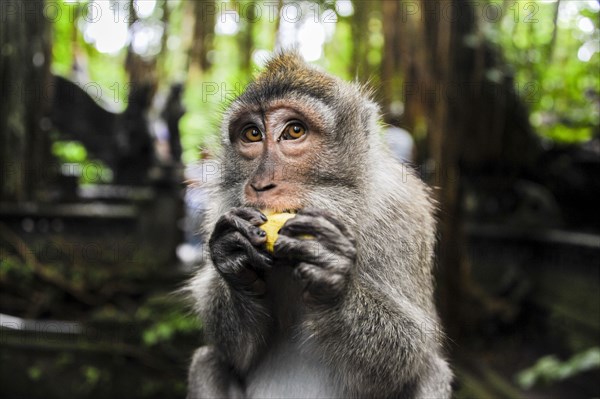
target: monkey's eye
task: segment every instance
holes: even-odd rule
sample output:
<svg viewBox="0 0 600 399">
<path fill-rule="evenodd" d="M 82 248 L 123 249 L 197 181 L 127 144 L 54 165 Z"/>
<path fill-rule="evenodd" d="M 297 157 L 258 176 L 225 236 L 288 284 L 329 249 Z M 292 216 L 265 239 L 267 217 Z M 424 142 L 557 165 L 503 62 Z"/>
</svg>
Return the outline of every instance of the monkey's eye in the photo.
<svg viewBox="0 0 600 399">
<path fill-rule="evenodd" d="M 293 140 L 301 138 L 302 136 L 306 134 L 306 128 L 298 122 L 294 122 L 288 125 L 287 125 L 283 132 L 282 137 L 284 140 Z"/>
<path fill-rule="evenodd" d="M 242 139 L 247 142 L 258 142 L 262 140 L 262 134 L 258 128 L 254 126 L 245 129 L 242 134 Z"/>
</svg>

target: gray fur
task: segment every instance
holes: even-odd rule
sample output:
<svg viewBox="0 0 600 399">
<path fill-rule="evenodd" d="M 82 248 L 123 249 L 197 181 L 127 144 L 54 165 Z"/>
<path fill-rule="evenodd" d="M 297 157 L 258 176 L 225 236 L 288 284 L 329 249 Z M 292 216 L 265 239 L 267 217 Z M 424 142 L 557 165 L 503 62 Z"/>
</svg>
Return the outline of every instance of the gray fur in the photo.
<svg viewBox="0 0 600 399">
<path fill-rule="evenodd" d="M 267 280 L 267 294 L 263 297 L 247 296 L 231 287 L 209 261 L 191 281 L 189 288 L 204 324 L 208 345 L 196 355 L 189 374 L 189 398 L 214 397 L 233 397 L 241 392 L 247 397 L 315 397 L 450 398 L 452 374 L 442 354 L 442 335 L 433 300 L 432 266 L 435 235 L 434 207 L 422 182 L 395 161 L 381 143 L 378 108 L 361 88 L 324 74 L 306 65 L 295 54 L 283 54 L 271 62 L 264 73 L 232 104 L 223 121 L 222 177 L 213 183 L 213 206 L 206 232 L 211 232 L 218 218 L 233 207 L 245 206 L 243 188 L 255 167 L 232 151 L 228 128 L 231 115 L 252 106 L 265 107 L 272 99 L 302 98 L 332 112 L 322 116 L 327 129 L 328 149 L 319 158 L 307 197 L 301 200 L 306 207 L 326 210 L 352 232 L 356 255 L 339 300 L 317 306 L 307 305 L 302 299 L 302 289 L 289 266 L 276 267 Z"/>
</svg>

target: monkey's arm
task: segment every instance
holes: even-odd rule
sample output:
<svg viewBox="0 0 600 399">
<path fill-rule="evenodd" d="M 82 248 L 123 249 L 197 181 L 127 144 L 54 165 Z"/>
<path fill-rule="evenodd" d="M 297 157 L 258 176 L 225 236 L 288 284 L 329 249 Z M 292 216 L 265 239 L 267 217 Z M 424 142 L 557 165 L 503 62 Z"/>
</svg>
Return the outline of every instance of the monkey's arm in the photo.
<svg viewBox="0 0 600 399">
<path fill-rule="evenodd" d="M 265 343 L 265 336 L 270 320 L 264 304 L 264 283 L 259 275 L 266 269 L 270 267 L 271 259 L 266 255 L 257 251 L 257 247 L 263 244 L 266 239 L 264 232 L 257 227 L 266 219 L 258 210 L 247 208 L 234 208 L 220 217 L 210 238 L 206 264 L 192 281 L 190 290 L 195 297 L 199 314 L 203 322 L 206 339 L 210 346 L 197 352 L 189 376 L 189 385 L 204 396 L 206 392 L 221 393 L 213 396 L 231 396 L 230 391 L 238 389 L 240 378 L 246 373 L 260 349 Z"/>
<path fill-rule="evenodd" d="M 396 385 L 392 390 L 404 397 L 412 397 L 410 389 L 418 390 L 418 380 L 432 367 L 436 367 L 438 352 L 436 321 L 429 318 L 406 299 L 394 299 L 382 292 L 382 287 L 375 287 L 355 280 L 350 282 L 344 297 L 333 307 L 320 306 L 315 308 L 305 323 L 310 339 L 314 339 L 323 353 L 323 359 L 333 367 L 343 370 L 342 375 L 351 394 L 373 396 L 377 397 L 379 390 L 390 391 L 390 387 Z M 343 342 L 343 350 L 339 349 Z"/>
<path fill-rule="evenodd" d="M 270 317 L 267 312 L 262 299 L 249 296 L 232 288 L 216 271 L 210 260 L 193 281 L 193 289 L 196 294 L 196 300 L 206 338 L 209 344 L 213 345 L 220 351 L 224 358 L 231 362 L 230 366 L 240 373 L 247 371 L 255 355 L 265 343 L 265 337 L 270 321 Z"/>
<path fill-rule="evenodd" d="M 189 370 L 188 381 L 188 390 L 187 399 L 203 399 L 224 398 L 239 399 L 244 398 L 244 394 L 242 385 L 232 373 L 229 366 L 223 356 L 215 347 L 209 346 L 205 346 L 196 350 Z"/>
<path fill-rule="evenodd" d="M 446 365 L 439 355 L 437 322 L 411 298 L 402 295 L 398 289 L 402 276 L 399 267 L 384 267 L 374 262 L 359 268 L 355 241 L 346 227 L 325 211 L 309 209 L 300 212 L 285 224 L 275 245 L 275 255 L 296 261 L 295 272 L 304 284 L 304 298 L 309 310 L 302 331 L 306 332 L 306 339 L 314 341 L 321 357 L 333 369 L 340 371 L 349 395 L 364 397 L 377 397 L 393 391 L 397 397 L 413 397 L 416 392 L 428 392 L 443 398 L 446 394 L 421 386 L 432 384 L 424 380 L 433 371 L 434 379 L 449 381 L 435 369 Z M 302 239 L 307 235 L 314 236 L 313 240 Z M 404 278 L 417 278 L 409 275 Z"/>
</svg>

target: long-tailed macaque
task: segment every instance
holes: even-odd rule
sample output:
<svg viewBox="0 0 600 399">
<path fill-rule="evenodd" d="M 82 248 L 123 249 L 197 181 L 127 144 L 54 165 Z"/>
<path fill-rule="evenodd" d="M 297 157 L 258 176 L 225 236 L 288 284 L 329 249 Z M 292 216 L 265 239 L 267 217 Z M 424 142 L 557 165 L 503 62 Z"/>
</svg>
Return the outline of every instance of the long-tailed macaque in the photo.
<svg viewBox="0 0 600 399">
<path fill-rule="evenodd" d="M 452 374 L 442 355 L 440 326 L 433 301 L 432 260 L 435 234 L 432 202 L 423 183 L 393 159 L 381 142 L 378 108 L 363 88 L 331 76 L 304 63 L 296 53 L 284 53 L 275 57 L 226 111 L 222 125 L 221 175 L 213 189 L 207 262 L 189 285 L 205 329 L 207 345 L 196 351 L 189 374 L 189 398 L 449 398 Z M 281 229 L 272 254 L 265 249 L 266 234 L 260 227 L 266 220 L 265 211 L 297 213 Z"/>
</svg>

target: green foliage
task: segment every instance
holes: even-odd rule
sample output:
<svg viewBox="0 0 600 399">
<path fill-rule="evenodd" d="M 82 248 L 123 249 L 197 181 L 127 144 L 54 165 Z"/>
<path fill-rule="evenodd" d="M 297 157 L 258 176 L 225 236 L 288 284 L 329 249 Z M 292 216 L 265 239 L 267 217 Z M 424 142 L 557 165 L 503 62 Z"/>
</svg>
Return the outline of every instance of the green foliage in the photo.
<svg viewBox="0 0 600 399">
<path fill-rule="evenodd" d="M 183 160 L 187 163 L 197 160 L 201 148 L 215 149 L 218 135 L 218 127 L 224 105 L 233 99 L 236 95 L 240 93 L 251 78 L 243 74 L 239 67 L 240 61 L 236 42 L 233 37 L 217 35 L 215 39 L 216 44 L 212 59 L 214 67 L 209 71 L 203 73 L 189 74 L 184 99 L 187 111 L 180 123 L 182 145 L 184 146 Z"/>
<path fill-rule="evenodd" d="M 541 382 L 548 384 L 554 382 L 560 381 L 589 370 L 600 368 L 600 347 L 594 347 L 577 354 L 562 363 L 557 357 L 552 355 L 546 356 L 538 360 L 535 365 L 520 372 L 516 377 L 517 383 L 524 389 L 528 389 L 534 386 L 536 383 Z"/>
<path fill-rule="evenodd" d="M 33 366 L 27 369 L 29 378 L 33 381 L 38 381 L 42 376 L 42 372 L 41 368 Z"/>
<path fill-rule="evenodd" d="M 146 302 L 143 306 L 138 309 L 135 316 L 136 320 L 148 325 L 144 330 L 142 335 L 142 339 L 145 345 L 152 346 L 172 340 L 178 334 L 187 334 L 200 331 L 200 325 L 196 317 L 191 317 L 189 313 L 185 311 L 186 306 L 179 301 L 174 301 L 172 297 L 155 297 Z"/>
<path fill-rule="evenodd" d="M 112 170 L 99 160 L 89 160 L 86 148 L 78 141 L 66 141 L 56 140 L 52 142 L 52 153 L 63 165 L 65 174 L 72 174 L 78 176 L 80 184 L 92 184 L 107 183 L 111 182 L 113 177 Z"/>
<path fill-rule="evenodd" d="M 515 89 L 529 106 L 531 123 L 542 136 L 561 142 L 577 142 L 589 139 L 599 127 L 600 78 L 597 73 L 600 68 L 600 52 L 598 46 L 600 8 L 594 1 L 530 2 L 491 0 L 479 4 L 477 12 L 484 36 L 500 48 L 509 65 L 509 70 L 492 70 L 485 72 L 489 80 L 499 81 L 509 74 L 515 77 Z M 162 88 L 174 81 L 186 81 L 186 92 L 183 99 L 188 111 L 180 123 L 184 162 L 188 163 L 198 159 L 200 148 L 214 149 L 218 140 L 218 124 L 222 108 L 232 96 L 241 91 L 251 77 L 242 67 L 242 58 L 257 51 L 268 52 L 274 48 L 279 20 L 267 17 L 266 8 L 261 17 L 251 24 L 241 16 L 237 33 L 214 31 L 214 49 L 208 55 L 212 65 L 206 72 L 189 70 L 188 57 L 191 6 L 186 1 L 172 1 L 158 4 L 149 20 L 157 21 L 168 11 L 164 42 L 168 51 L 159 54 L 158 71 Z M 77 54 L 83 54 L 87 59 L 85 65 L 90 80 L 101 87 L 102 97 L 119 110 L 125 109 L 129 87 L 124 67 L 126 47 L 113 54 L 100 53 L 93 43 L 84 40 L 86 25 L 80 16 L 76 21 L 65 17 L 54 21 L 53 70 L 62 75 L 69 76 Z M 328 20 L 328 29 L 333 27 L 333 35 L 324 44 L 324 57 L 316 62 L 344 79 L 353 79 L 356 72 L 351 70 L 354 40 L 351 28 L 352 17 L 337 17 L 336 21 Z M 382 19 L 377 7 L 373 6 L 363 41 L 369 46 L 365 61 L 376 86 L 383 48 Z M 242 48 L 246 43 L 239 37 L 251 30 L 251 50 Z M 332 2 L 319 2 L 321 14 Z M 250 71 L 260 69 L 253 59 Z M 473 35 L 472 41 L 481 41 L 481 36 Z M 239 2 L 243 9 L 248 4 Z"/>
<path fill-rule="evenodd" d="M 87 386 L 92 387 L 96 385 L 99 382 L 100 378 L 100 370 L 97 368 L 92 366 L 88 366 L 84 368 L 83 373 L 85 377 L 85 381 Z"/>
<path fill-rule="evenodd" d="M 52 49 L 53 55 L 52 68 L 54 73 L 64 76 L 68 76 L 71 68 L 73 56 L 72 38 L 77 32 L 76 26 L 70 21 L 68 17 L 62 17 L 60 18 L 56 18 L 53 25 L 53 44 Z M 64 0 L 59 0 L 58 3 L 61 9 L 65 9 L 65 5 Z"/>
<path fill-rule="evenodd" d="M 350 22 L 345 18 L 340 18 L 337 24 L 333 39 L 325 45 L 324 53 L 328 56 L 324 63 L 324 65 L 328 70 L 346 80 L 354 79 L 356 77 L 351 75 L 348 65 L 351 65 L 352 45 L 352 34 Z"/>
<path fill-rule="evenodd" d="M 87 152 L 85 147 L 80 142 L 76 141 L 54 141 L 52 144 L 52 154 L 56 157 L 61 161 L 65 163 L 83 163 L 87 158 Z"/>
<path fill-rule="evenodd" d="M 541 135 L 560 142 L 580 142 L 590 139 L 599 126 L 600 108 L 600 52 L 598 47 L 600 7 L 597 2 L 572 1 L 552 2 L 512 2 L 490 1 L 491 5 L 502 11 L 501 18 L 494 18 L 484 22 L 484 31 L 488 39 L 499 45 L 513 70 L 502 72 L 515 75 L 515 89 L 531 109 L 530 120 L 532 124 Z"/>
<path fill-rule="evenodd" d="M 85 84 L 92 82 L 94 85 L 98 85 L 97 91 L 98 97 L 105 101 L 114 111 L 126 109 L 128 83 L 124 65 L 126 51 L 125 47 L 115 54 L 107 54 L 99 52 L 94 45 L 87 42 L 83 39 L 84 34 L 81 29 L 85 29 L 86 22 L 77 11 L 84 8 L 82 3 L 65 2 L 65 0 L 60 0 L 56 3 L 62 11 L 60 18 L 55 18 L 53 24 L 52 69 L 54 73 L 77 80 L 81 78 L 73 76 L 73 67 L 78 57 L 78 62 L 83 62 L 83 76 L 88 76 L 78 83 Z M 91 22 L 86 25 L 95 23 Z"/>
<path fill-rule="evenodd" d="M 199 327 L 198 322 L 191 316 L 183 313 L 173 312 L 165 315 L 163 319 L 155 321 L 151 326 L 144 331 L 143 336 L 143 341 L 146 345 L 151 346 L 155 345 L 160 342 L 170 341 L 176 333 L 187 333 L 193 331 L 198 331 Z"/>
<path fill-rule="evenodd" d="M 31 284 L 34 278 L 34 271 L 32 265 L 22 261 L 16 256 L 10 254 L 6 248 L 0 248 L 0 251 L 4 253 L 0 260 L 0 283 L 9 282 L 15 280 L 19 281 L 25 286 Z"/>
</svg>

